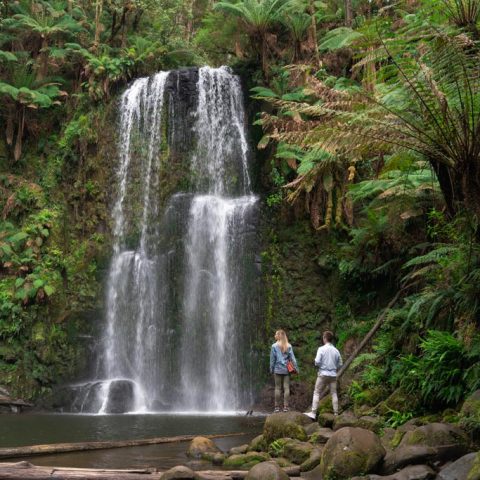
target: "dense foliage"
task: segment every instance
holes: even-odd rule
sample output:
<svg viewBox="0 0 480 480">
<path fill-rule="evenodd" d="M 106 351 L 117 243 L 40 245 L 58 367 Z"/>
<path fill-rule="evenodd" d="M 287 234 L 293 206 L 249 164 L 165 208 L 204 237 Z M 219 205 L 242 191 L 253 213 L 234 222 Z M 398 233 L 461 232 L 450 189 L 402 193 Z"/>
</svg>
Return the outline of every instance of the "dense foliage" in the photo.
<svg viewBox="0 0 480 480">
<path fill-rule="evenodd" d="M 68 372 L 77 352 L 70 342 L 80 330 L 88 333 L 98 315 L 102 271 L 109 252 L 109 230 L 106 204 L 113 132 L 109 128 L 115 96 L 129 79 L 161 69 L 204 63 L 228 63 L 244 76 L 252 94 L 251 110 L 256 109 L 261 186 L 272 222 L 263 258 L 265 263 L 267 336 L 275 326 L 289 328 L 305 359 L 318 343 L 317 330 L 328 326 L 337 330 L 341 346 L 364 335 L 378 313 L 398 289 L 403 293 L 366 353 L 355 362 L 351 397 L 356 403 L 381 387 L 384 394 L 400 390 L 417 397 L 402 414 L 403 420 L 423 409 L 456 407 L 467 394 L 480 387 L 478 340 L 480 277 L 480 51 L 478 27 L 480 8 L 479 0 L 405 0 L 400 2 L 357 0 L 227 0 L 216 2 L 169 0 L 22 0 L 2 4 L 0 44 L 0 113 L 2 118 L 0 272 L 0 372 L 6 373 L 6 382 L 31 397 Z M 302 374 L 306 379 L 313 371 L 306 368 Z"/>
</svg>

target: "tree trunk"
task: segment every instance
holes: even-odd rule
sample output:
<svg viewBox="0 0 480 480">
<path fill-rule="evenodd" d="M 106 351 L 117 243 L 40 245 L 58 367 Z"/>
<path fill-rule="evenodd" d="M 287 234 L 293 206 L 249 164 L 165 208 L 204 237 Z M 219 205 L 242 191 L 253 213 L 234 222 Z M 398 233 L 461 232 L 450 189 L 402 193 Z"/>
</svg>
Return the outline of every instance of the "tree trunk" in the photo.
<svg viewBox="0 0 480 480">
<path fill-rule="evenodd" d="M 352 0 L 344 0 L 345 18 L 345 24 L 347 27 L 351 27 L 353 23 L 353 15 Z"/>
<path fill-rule="evenodd" d="M 312 39 L 314 46 L 314 51 L 316 66 L 320 68 L 320 59 L 318 45 L 317 30 L 315 13 L 315 7 L 314 0 L 310 0 L 309 3 L 309 12 L 311 16 L 311 23 Z"/>
<path fill-rule="evenodd" d="M 436 174 L 443 197 L 446 205 L 447 215 L 451 218 L 458 212 L 458 204 L 464 201 L 464 195 L 462 191 L 460 183 L 457 179 L 458 176 L 454 170 L 441 163 L 434 161 L 429 161 Z"/>
<path fill-rule="evenodd" d="M 94 51 L 96 52 L 98 48 L 100 43 L 101 25 L 101 17 L 103 9 L 103 0 L 96 0 L 95 11 L 95 28 L 94 47 Z"/>
</svg>

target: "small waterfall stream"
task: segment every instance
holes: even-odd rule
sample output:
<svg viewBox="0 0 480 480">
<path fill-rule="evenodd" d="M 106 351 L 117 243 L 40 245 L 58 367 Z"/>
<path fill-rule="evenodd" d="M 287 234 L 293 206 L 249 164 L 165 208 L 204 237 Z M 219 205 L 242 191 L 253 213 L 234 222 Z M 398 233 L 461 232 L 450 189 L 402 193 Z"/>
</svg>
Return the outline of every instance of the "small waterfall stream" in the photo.
<svg viewBox="0 0 480 480">
<path fill-rule="evenodd" d="M 120 104 L 118 163 L 116 180 L 117 194 L 112 210 L 113 234 L 113 254 L 107 282 L 106 321 L 94 378 L 77 386 L 73 411 L 108 413 L 162 411 L 223 412 L 247 408 L 252 400 L 252 366 L 251 349 L 256 312 L 256 238 L 257 198 L 252 193 L 248 166 L 249 160 L 241 86 L 238 78 L 226 67 L 204 68 L 157 73 L 154 77 L 137 79 L 123 95 Z M 165 208 L 160 208 L 162 170 L 172 164 L 187 169 L 190 187 L 185 192 L 172 195 Z"/>
</svg>

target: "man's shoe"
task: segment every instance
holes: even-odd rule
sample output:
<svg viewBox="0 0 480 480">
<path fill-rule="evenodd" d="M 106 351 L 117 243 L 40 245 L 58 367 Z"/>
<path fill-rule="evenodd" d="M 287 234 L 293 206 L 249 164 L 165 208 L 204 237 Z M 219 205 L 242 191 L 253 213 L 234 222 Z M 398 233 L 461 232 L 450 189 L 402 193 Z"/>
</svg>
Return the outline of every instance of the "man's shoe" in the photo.
<svg viewBox="0 0 480 480">
<path fill-rule="evenodd" d="M 288 412 L 289 410 L 289 409 L 286 405 L 283 409 L 283 412 Z"/>
<path fill-rule="evenodd" d="M 312 419 L 312 420 L 316 420 L 316 416 L 314 412 L 312 411 L 306 411 L 308 412 L 304 412 L 304 416 L 305 415 Z"/>
<path fill-rule="evenodd" d="M 274 413 L 279 413 L 280 412 L 280 408 L 279 407 L 275 407 L 273 414 Z"/>
</svg>

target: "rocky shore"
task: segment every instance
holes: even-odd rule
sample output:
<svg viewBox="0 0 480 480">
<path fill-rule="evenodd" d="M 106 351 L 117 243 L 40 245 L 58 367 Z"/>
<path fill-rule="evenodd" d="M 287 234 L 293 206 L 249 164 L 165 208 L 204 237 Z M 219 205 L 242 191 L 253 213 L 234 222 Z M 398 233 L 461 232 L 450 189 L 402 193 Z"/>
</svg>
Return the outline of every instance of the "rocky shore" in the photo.
<svg viewBox="0 0 480 480">
<path fill-rule="evenodd" d="M 190 473 L 170 477 L 166 471 L 164 478 L 201 479 L 201 474 L 194 471 L 210 464 L 247 471 L 245 478 L 249 480 L 279 480 L 291 478 L 306 478 L 312 480 L 429 480 L 480 480 L 480 450 L 476 433 L 464 426 L 478 422 L 480 413 L 480 390 L 466 400 L 455 422 L 440 421 L 427 417 L 411 419 L 397 428 L 386 427 L 382 416 L 373 414 L 360 416 L 348 411 L 338 416 L 327 413 L 320 414 L 317 422 L 297 411 L 273 414 L 267 417 L 261 434 L 249 443 L 233 448 L 227 453 L 221 452 L 212 441 L 202 437 L 194 438 L 186 453 L 192 460 Z"/>
</svg>

